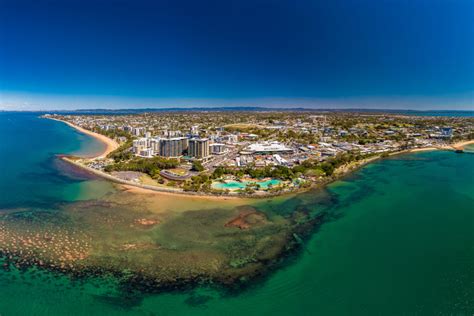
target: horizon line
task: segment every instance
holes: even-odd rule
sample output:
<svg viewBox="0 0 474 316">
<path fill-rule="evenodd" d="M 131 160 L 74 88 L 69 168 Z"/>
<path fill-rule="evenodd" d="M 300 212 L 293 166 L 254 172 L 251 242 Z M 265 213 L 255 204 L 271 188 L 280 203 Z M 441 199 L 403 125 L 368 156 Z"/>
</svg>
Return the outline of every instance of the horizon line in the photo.
<svg viewBox="0 0 474 316">
<path fill-rule="evenodd" d="M 0 112 L 85 112 L 102 111 L 115 112 L 128 111 L 132 112 L 141 111 L 191 111 L 214 110 L 224 110 L 247 111 L 256 110 L 277 111 L 281 110 L 288 111 L 327 111 L 338 112 L 351 111 L 396 112 L 400 111 L 409 112 L 474 112 L 474 110 L 466 109 L 412 109 L 398 108 L 388 109 L 364 107 L 326 108 L 322 107 L 320 108 L 298 107 L 276 107 L 254 106 L 202 106 L 184 107 L 174 106 L 172 107 L 162 107 L 122 108 L 114 109 L 116 108 L 87 108 L 83 109 L 79 108 L 73 109 L 40 109 L 36 110 L 30 109 L 0 109 Z"/>
</svg>

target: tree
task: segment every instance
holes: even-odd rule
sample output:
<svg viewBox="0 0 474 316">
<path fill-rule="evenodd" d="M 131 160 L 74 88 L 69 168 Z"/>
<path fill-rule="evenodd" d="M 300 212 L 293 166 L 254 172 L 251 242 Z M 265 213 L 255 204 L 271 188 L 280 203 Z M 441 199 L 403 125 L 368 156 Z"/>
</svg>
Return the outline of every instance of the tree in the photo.
<svg viewBox="0 0 474 316">
<path fill-rule="evenodd" d="M 200 172 L 204 171 L 205 168 L 203 166 L 201 162 L 196 160 L 196 161 L 193 162 L 191 170 L 195 171 Z"/>
<path fill-rule="evenodd" d="M 105 169 L 106 172 L 117 171 L 133 171 L 142 172 L 147 174 L 153 177 L 157 175 L 161 169 L 168 169 L 175 168 L 179 165 L 179 161 L 176 159 L 168 159 L 161 157 L 156 157 L 152 158 L 135 158 L 129 161 L 124 162 L 124 161 L 116 163 L 115 164 L 106 166 Z"/>
<path fill-rule="evenodd" d="M 225 169 L 221 166 L 218 167 L 213 171 L 212 178 L 216 179 L 220 178 L 224 175 L 225 171 Z"/>
<path fill-rule="evenodd" d="M 327 176 L 331 176 L 334 172 L 334 165 L 329 162 L 325 162 L 321 164 L 321 168 L 325 173 Z"/>
<path fill-rule="evenodd" d="M 120 147 L 109 153 L 107 157 L 112 159 L 116 162 L 118 162 L 131 159 L 133 156 L 130 150 L 131 145 L 132 147 L 132 142 L 133 141 L 129 140 L 127 142 L 123 143 Z"/>
</svg>

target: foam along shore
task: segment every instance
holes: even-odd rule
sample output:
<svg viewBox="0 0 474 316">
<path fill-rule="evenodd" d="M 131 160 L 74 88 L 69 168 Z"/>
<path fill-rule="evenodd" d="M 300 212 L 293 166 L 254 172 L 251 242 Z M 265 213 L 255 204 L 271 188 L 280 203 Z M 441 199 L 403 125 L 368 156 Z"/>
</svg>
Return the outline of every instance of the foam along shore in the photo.
<svg viewBox="0 0 474 316">
<path fill-rule="evenodd" d="M 82 133 L 86 134 L 92 137 L 105 144 L 106 146 L 103 152 L 96 156 L 90 157 L 87 158 L 92 159 L 100 159 L 104 158 L 110 153 L 119 147 L 119 144 L 114 140 L 104 135 L 96 133 L 66 121 L 54 118 L 48 118 L 57 121 L 62 122 L 77 130 Z"/>
</svg>

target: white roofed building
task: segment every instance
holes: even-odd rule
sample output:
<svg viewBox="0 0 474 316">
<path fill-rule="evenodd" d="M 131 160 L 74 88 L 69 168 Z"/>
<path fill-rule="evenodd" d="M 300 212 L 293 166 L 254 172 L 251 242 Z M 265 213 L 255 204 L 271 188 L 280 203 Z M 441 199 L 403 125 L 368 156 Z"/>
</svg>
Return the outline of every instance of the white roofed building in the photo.
<svg viewBox="0 0 474 316">
<path fill-rule="evenodd" d="M 274 141 L 276 142 L 270 142 L 258 143 L 252 144 L 247 147 L 246 151 L 250 152 L 253 154 L 274 154 L 278 153 L 283 154 L 288 154 L 293 153 L 293 149 L 288 147 L 282 143 L 278 142 Z"/>
</svg>

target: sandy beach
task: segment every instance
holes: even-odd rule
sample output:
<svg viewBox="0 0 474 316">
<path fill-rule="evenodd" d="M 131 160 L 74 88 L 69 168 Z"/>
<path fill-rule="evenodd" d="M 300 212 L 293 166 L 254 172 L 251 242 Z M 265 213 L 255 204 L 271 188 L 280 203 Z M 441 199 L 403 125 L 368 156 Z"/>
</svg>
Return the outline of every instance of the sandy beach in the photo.
<svg viewBox="0 0 474 316">
<path fill-rule="evenodd" d="M 212 200 L 217 200 L 221 201 L 226 200 L 245 200 L 245 197 L 237 196 L 222 195 L 222 196 L 216 195 L 190 194 L 183 191 L 172 192 L 170 191 L 159 191 L 142 187 L 136 186 L 138 185 L 121 184 L 120 187 L 124 188 L 126 192 L 141 194 L 154 194 L 174 196 L 182 198 L 184 197 L 192 199 L 196 199 L 203 200 L 201 199 Z"/>
<path fill-rule="evenodd" d="M 469 145 L 474 144 L 474 140 L 467 140 L 465 141 L 461 141 L 456 143 L 452 145 L 453 148 L 457 150 L 458 149 L 463 149 L 465 145 L 466 146 Z"/>
<path fill-rule="evenodd" d="M 217 195 L 205 194 L 201 192 L 187 192 L 180 190 L 176 190 L 169 188 L 156 187 L 148 185 L 135 183 L 121 179 L 115 177 L 102 171 L 94 169 L 64 156 L 62 159 L 76 166 L 87 170 L 96 175 L 104 178 L 116 183 L 121 188 L 128 192 L 140 194 L 154 194 L 174 196 L 187 197 L 194 199 L 221 200 L 227 200 L 244 199 L 249 197 L 245 197 L 234 195 Z M 66 121 L 50 118 L 51 119 L 62 122 L 85 134 L 89 135 L 106 144 L 106 150 L 97 156 L 88 159 L 97 159 L 104 158 L 112 151 L 120 146 L 117 142 L 105 136 L 85 129 Z M 418 152 L 438 150 L 454 150 L 463 149 L 463 147 L 474 143 L 474 140 L 467 140 L 440 147 L 429 147 L 417 148 L 390 153 L 389 156 Z M 382 157 L 376 156 L 341 167 L 336 172 L 339 178 L 340 177 Z M 268 198 L 274 195 L 253 196 L 253 197 L 264 198 Z M 283 192 L 277 195 L 285 195 L 294 193 L 296 192 Z"/>
<path fill-rule="evenodd" d="M 416 152 L 421 152 L 428 151 L 439 150 L 439 148 L 435 147 L 422 147 L 424 148 L 419 148 L 411 149 L 408 151 L 407 152 L 415 153 Z M 399 154 L 398 152 L 397 154 Z"/>
<path fill-rule="evenodd" d="M 73 124 L 67 121 L 62 120 L 54 118 L 48 118 L 57 121 L 62 122 L 79 131 L 92 137 L 93 137 L 106 145 L 105 149 L 103 152 L 96 156 L 92 157 L 88 157 L 88 158 L 93 159 L 99 159 L 104 158 L 110 153 L 119 147 L 119 145 L 116 141 L 105 136 L 101 134 L 96 133 Z"/>
<path fill-rule="evenodd" d="M 417 152 L 429 151 L 438 150 L 454 150 L 463 149 L 465 145 L 466 146 L 469 145 L 474 144 L 474 140 L 466 140 L 458 142 L 450 145 L 445 145 L 434 147 L 436 146 L 430 147 L 426 147 L 411 149 L 407 151 L 412 153 Z"/>
<path fill-rule="evenodd" d="M 120 186 L 129 192 L 147 194 L 154 194 L 177 195 L 181 196 L 186 195 L 192 198 L 205 199 L 215 199 L 219 200 L 234 199 L 242 199 L 246 197 L 236 196 L 225 195 L 221 196 L 201 194 L 188 194 L 190 193 L 181 191 L 175 192 L 145 188 L 145 187 L 134 184 L 121 184 Z M 411 149 L 388 154 L 391 156 L 403 154 L 439 150 L 454 150 L 462 148 L 467 145 L 474 144 L 474 140 L 468 140 L 445 146 L 446 147 L 427 147 Z M 336 172 L 338 177 L 344 176 L 346 174 L 354 171 L 365 165 L 377 160 L 382 159 L 381 156 L 375 156 L 340 167 Z M 293 194 L 296 192 L 283 192 L 278 195 L 286 195 Z M 269 198 L 273 196 L 266 195 L 260 197 Z M 302 192 L 306 190 L 298 190 Z"/>
<path fill-rule="evenodd" d="M 213 195 L 200 192 L 187 192 L 170 188 L 155 187 L 153 186 L 135 183 L 115 177 L 102 171 L 91 168 L 79 162 L 74 161 L 64 156 L 62 159 L 80 168 L 87 170 L 92 173 L 116 183 L 121 188 L 130 193 L 145 194 L 149 194 L 181 197 L 188 197 L 192 199 L 207 200 L 240 200 L 248 198 L 268 198 L 272 197 L 292 194 L 297 193 L 294 191 L 290 192 L 286 191 L 276 195 L 268 195 L 245 197 L 247 196 L 229 195 Z M 410 153 L 439 150 L 454 150 L 470 144 L 474 144 L 474 140 L 472 140 L 459 142 L 445 147 L 427 147 L 411 149 L 388 154 L 390 156 L 398 155 Z M 379 159 L 382 159 L 381 156 L 375 156 L 340 167 L 336 172 L 338 178 L 356 170 L 365 165 Z M 310 189 L 309 188 L 298 190 L 299 193 Z M 70 125 L 77 129 L 77 127 L 71 124 Z"/>
<path fill-rule="evenodd" d="M 180 197 L 180 198 L 187 197 L 193 199 L 216 200 L 241 200 L 248 197 L 224 195 L 212 195 L 199 192 L 188 192 L 178 189 L 168 188 L 135 183 L 115 177 L 103 171 L 92 168 L 79 161 L 77 161 L 66 156 L 62 156 L 61 159 L 77 167 L 87 171 L 95 175 L 108 180 L 116 184 L 120 188 L 127 192 L 141 194 L 147 194 L 166 195 Z"/>
</svg>

